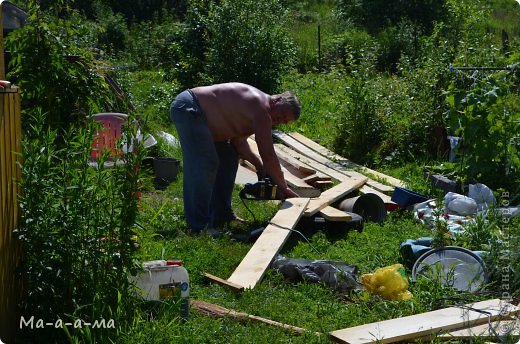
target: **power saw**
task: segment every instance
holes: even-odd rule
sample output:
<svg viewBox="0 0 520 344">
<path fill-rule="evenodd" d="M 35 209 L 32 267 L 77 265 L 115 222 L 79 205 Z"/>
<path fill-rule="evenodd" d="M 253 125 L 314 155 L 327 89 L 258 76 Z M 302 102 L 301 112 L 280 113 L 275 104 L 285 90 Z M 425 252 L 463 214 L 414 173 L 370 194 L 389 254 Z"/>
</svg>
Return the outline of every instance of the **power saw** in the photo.
<svg viewBox="0 0 520 344">
<path fill-rule="evenodd" d="M 283 200 L 284 196 L 282 192 L 272 180 L 270 177 L 265 177 L 264 179 L 259 181 L 255 183 L 246 183 L 242 189 L 239 194 L 240 198 L 246 200 Z"/>
</svg>

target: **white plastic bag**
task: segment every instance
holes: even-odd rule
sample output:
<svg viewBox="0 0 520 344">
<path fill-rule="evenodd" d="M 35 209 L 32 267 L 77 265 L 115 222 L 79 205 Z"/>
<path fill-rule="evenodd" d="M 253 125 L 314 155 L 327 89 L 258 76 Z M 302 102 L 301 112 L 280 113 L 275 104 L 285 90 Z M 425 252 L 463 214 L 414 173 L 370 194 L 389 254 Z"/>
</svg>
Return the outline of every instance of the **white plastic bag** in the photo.
<svg viewBox="0 0 520 344">
<path fill-rule="evenodd" d="M 488 207 L 495 204 L 496 202 L 495 198 L 491 189 L 485 185 L 480 183 L 470 184 L 469 187 L 468 196 L 475 200 L 478 206 L 479 211 L 488 209 Z"/>
<path fill-rule="evenodd" d="M 449 213 L 454 214 L 465 216 L 472 215 L 476 214 L 478 206 L 476 202 L 473 198 L 455 193 L 449 192 L 445 195 L 444 202 L 445 206 L 445 210 Z"/>
</svg>

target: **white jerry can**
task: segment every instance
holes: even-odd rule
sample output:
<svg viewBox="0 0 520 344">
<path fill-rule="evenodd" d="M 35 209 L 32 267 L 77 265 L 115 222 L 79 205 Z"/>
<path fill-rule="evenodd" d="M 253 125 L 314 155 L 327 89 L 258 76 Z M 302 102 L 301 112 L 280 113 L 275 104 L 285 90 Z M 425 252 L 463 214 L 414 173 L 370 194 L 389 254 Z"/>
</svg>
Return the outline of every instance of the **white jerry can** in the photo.
<svg viewBox="0 0 520 344">
<path fill-rule="evenodd" d="M 130 279 L 139 288 L 144 299 L 150 301 L 160 301 L 169 298 L 176 298 L 180 302 L 182 319 L 187 321 L 189 304 L 188 305 L 189 289 L 189 278 L 187 270 L 182 265 L 182 261 L 178 260 L 156 260 L 143 262 L 143 271 L 138 274 Z"/>
</svg>

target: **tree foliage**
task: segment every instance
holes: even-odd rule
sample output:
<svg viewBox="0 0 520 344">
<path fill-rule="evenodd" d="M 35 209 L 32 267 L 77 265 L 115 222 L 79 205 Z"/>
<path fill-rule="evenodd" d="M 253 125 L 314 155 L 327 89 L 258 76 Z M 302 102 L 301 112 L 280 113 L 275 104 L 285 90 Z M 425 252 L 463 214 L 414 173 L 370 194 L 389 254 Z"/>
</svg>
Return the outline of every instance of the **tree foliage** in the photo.
<svg viewBox="0 0 520 344">
<path fill-rule="evenodd" d="M 67 19 L 60 19 L 40 10 L 39 6 L 35 5 L 29 10 L 29 17 L 24 26 L 14 31 L 7 36 L 5 44 L 11 55 L 9 66 L 8 78 L 19 86 L 22 91 L 22 107 L 31 111 L 38 109 L 46 115 L 46 123 L 53 128 L 64 128 L 80 122 L 88 116 L 97 112 L 108 111 L 124 106 L 111 92 L 103 78 L 102 71 L 96 67 L 92 52 L 83 48 L 78 44 L 81 36 L 86 32 L 85 27 Z M 31 122 L 29 119 L 23 123 Z"/>
<path fill-rule="evenodd" d="M 251 84 L 267 92 L 273 92 L 277 89 L 281 75 L 290 67 L 291 59 L 293 53 L 290 40 L 284 26 L 289 13 L 275 0 L 247 0 L 237 1 L 225 0 L 215 7 L 209 18 L 209 35 L 207 59 L 208 64 L 207 71 L 214 82 L 224 82 L 237 81 Z"/>
<path fill-rule="evenodd" d="M 369 32 L 376 33 L 389 26 L 396 26 L 401 20 L 407 20 L 422 28 L 426 32 L 431 32 L 436 21 L 441 21 L 445 15 L 445 1 L 427 0 L 392 0 L 388 1 L 384 0 L 338 0 L 338 9 L 344 18 L 352 21 L 358 25 L 367 28 Z"/>
</svg>

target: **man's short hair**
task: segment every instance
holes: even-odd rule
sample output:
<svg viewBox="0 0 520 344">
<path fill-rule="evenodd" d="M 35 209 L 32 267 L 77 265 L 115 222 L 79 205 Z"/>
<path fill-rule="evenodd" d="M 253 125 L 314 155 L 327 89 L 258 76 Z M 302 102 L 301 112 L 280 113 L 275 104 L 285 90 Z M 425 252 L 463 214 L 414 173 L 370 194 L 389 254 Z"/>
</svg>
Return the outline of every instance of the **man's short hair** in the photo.
<svg viewBox="0 0 520 344">
<path fill-rule="evenodd" d="M 299 118 L 300 116 L 301 108 L 301 104 L 299 100 L 296 96 L 296 95 L 289 91 L 287 91 L 278 95 L 277 95 L 279 103 L 284 104 L 290 105 L 293 111 L 295 118 L 295 120 Z"/>
</svg>

